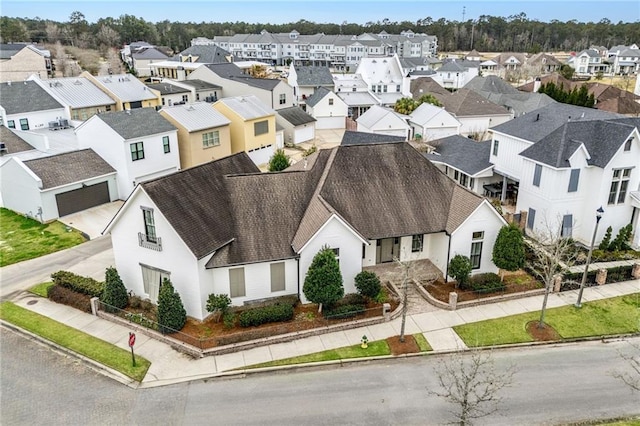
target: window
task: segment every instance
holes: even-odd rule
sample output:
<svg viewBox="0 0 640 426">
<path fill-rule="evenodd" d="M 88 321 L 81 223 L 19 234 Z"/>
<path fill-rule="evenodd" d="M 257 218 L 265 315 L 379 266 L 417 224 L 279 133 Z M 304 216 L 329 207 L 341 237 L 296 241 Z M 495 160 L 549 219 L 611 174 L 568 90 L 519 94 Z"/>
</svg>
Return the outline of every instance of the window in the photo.
<svg viewBox="0 0 640 426">
<path fill-rule="evenodd" d="M 144 153 L 143 142 L 138 142 L 130 144 L 131 155 L 132 161 L 136 161 L 142 159 L 144 159 Z"/>
<path fill-rule="evenodd" d="M 334 105 L 334 100 L 335 99 L 332 98 L 328 99 L 328 104 L 331 105 L 329 106 Z"/>
<path fill-rule="evenodd" d="M 15 121 L 13 120 L 8 120 L 7 123 L 8 128 L 15 129 Z"/>
<path fill-rule="evenodd" d="M 529 229 L 533 229 L 535 221 L 536 210 L 531 208 L 530 207 L 528 211 L 527 224 L 527 228 Z"/>
<path fill-rule="evenodd" d="M 579 177 L 580 173 L 580 169 L 572 169 L 571 171 L 568 189 L 568 192 L 576 192 L 578 188 Z"/>
<path fill-rule="evenodd" d="M 284 291 L 285 289 L 285 262 L 280 262 L 278 263 L 273 263 L 270 265 L 271 283 L 271 292 Z"/>
<path fill-rule="evenodd" d="M 479 231 L 477 232 L 473 232 L 472 237 L 472 242 L 471 246 L 470 259 L 473 269 L 478 269 L 480 268 L 483 243 L 484 231 Z"/>
<path fill-rule="evenodd" d="M 625 143 L 624 147 L 624 151 L 629 151 L 631 150 L 631 146 L 632 144 L 633 138 L 629 138 Z"/>
<path fill-rule="evenodd" d="M 540 164 L 536 164 L 535 167 L 533 181 L 533 185 L 539 188 L 540 184 L 542 170 L 542 166 Z"/>
<path fill-rule="evenodd" d="M 254 136 L 258 136 L 269 132 L 268 124 L 268 120 L 263 120 L 265 121 L 255 122 L 254 125 Z"/>
<path fill-rule="evenodd" d="M 216 130 L 211 132 L 203 133 L 202 136 L 203 148 L 207 148 L 220 145 L 219 131 Z"/>
<path fill-rule="evenodd" d="M 401 92 L 401 85 L 396 85 L 396 92 Z"/>
<path fill-rule="evenodd" d="M 628 189 L 629 179 L 630 181 L 631 167 L 626 169 L 619 169 L 613 170 L 613 176 L 608 200 L 608 204 L 619 204 L 624 203 Z"/>
<path fill-rule="evenodd" d="M 200 94 L 198 93 L 196 93 L 196 101 L 199 101 L 200 99 Z"/>
<path fill-rule="evenodd" d="M 145 229 L 145 239 L 146 241 L 154 244 L 158 242 L 158 239 L 156 234 L 156 230 L 153 212 L 153 209 L 144 207 L 142 207 L 144 227 Z"/>
<path fill-rule="evenodd" d="M 424 237 L 423 233 L 418 235 L 413 235 L 412 238 L 412 252 L 421 252 L 423 249 L 423 243 Z"/>
<path fill-rule="evenodd" d="M 238 297 L 243 297 L 246 295 L 245 290 L 245 281 L 244 266 L 239 268 L 235 268 L 229 269 L 230 296 L 231 298 Z"/>
<path fill-rule="evenodd" d="M 154 303 L 157 303 L 160 285 L 162 284 L 165 279 L 170 279 L 170 272 L 166 271 L 153 267 L 142 264 L 140 264 L 142 273 L 143 280 L 143 284 L 144 292 L 148 295 L 150 300 Z"/>
<path fill-rule="evenodd" d="M 188 102 L 188 95 L 182 95 L 182 102 Z"/>
<path fill-rule="evenodd" d="M 561 237 L 566 238 L 570 238 L 572 235 L 572 229 L 573 219 L 571 214 L 568 214 L 563 216 L 562 226 Z"/>
<path fill-rule="evenodd" d="M 169 137 L 167 136 L 163 136 L 163 150 L 165 154 L 168 153 L 170 153 L 170 148 Z"/>
<path fill-rule="evenodd" d="M 493 148 L 493 152 L 492 150 L 494 156 L 498 156 L 499 142 L 498 140 L 494 140 Z"/>
<path fill-rule="evenodd" d="M 28 119 L 24 118 L 23 118 L 19 120 L 20 124 L 21 130 L 29 130 L 29 126 Z"/>
<path fill-rule="evenodd" d="M 286 94 L 280 94 L 279 97 L 279 104 L 282 105 L 286 104 Z"/>
</svg>

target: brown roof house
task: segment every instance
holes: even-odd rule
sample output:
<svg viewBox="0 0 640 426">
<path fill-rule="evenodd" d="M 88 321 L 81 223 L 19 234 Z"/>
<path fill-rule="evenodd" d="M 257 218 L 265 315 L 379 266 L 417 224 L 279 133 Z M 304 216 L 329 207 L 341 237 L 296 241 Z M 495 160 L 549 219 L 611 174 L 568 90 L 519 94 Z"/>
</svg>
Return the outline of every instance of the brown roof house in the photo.
<svg viewBox="0 0 640 426">
<path fill-rule="evenodd" d="M 112 237 L 116 266 L 128 289 L 155 302 L 161 280 L 168 276 L 182 298 L 188 315 L 200 319 L 207 317 L 206 304 L 209 293 L 228 294 L 235 306 L 287 295 L 297 295 L 306 303 L 302 290 L 305 276 L 315 254 L 324 246 L 332 248 L 338 257 L 346 293 L 355 292 L 354 277 L 365 267 L 392 262 L 395 256 L 405 260 L 428 259 L 445 276 L 450 258 L 457 254 L 470 256 L 475 273 L 496 271 L 491 255 L 495 237 L 505 222 L 487 200 L 467 190 L 446 176 L 408 143 L 393 143 L 348 145 L 320 151 L 282 172 L 260 173 L 248 155 L 243 152 L 140 184 L 105 230 Z"/>
</svg>

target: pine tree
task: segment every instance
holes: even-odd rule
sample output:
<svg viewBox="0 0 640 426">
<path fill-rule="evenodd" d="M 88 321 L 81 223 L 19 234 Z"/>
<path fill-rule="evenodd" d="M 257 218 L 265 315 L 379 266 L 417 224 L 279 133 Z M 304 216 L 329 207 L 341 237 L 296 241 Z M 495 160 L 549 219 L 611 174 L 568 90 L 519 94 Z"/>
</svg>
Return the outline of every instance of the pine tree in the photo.
<svg viewBox="0 0 640 426">
<path fill-rule="evenodd" d="M 525 252 L 523 236 L 521 231 L 514 223 L 501 228 L 496 239 L 493 249 L 492 260 L 497 267 L 503 270 L 511 271 L 515 271 L 522 268 L 525 262 Z M 501 274 L 502 280 L 505 274 Z"/>
<path fill-rule="evenodd" d="M 158 305 L 158 321 L 161 333 L 172 333 L 181 330 L 186 322 L 186 312 L 182 303 L 179 293 L 175 292 L 172 284 L 170 280 L 165 278 L 159 290 Z"/>
<path fill-rule="evenodd" d="M 598 247 L 601 250 L 609 250 L 611 241 L 612 233 L 612 228 L 610 225 L 606 230 L 604 238 L 601 241 Z"/>
<path fill-rule="evenodd" d="M 309 268 L 306 275 L 303 287 L 303 292 L 306 298 L 311 302 L 319 304 L 319 312 L 324 304 L 329 307 L 344 296 L 343 280 L 338 263 L 333 250 L 325 246 L 315 255 Z"/>
<path fill-rule="evenodd" d="M 268 171 L 275 172 L 284 170 L 290 166 L 290 158 L 285 153 L 283 149 L 277 149 L 272 157 L 270 158 L 268 166 Z"/>
<path fill-rule="evenodd" d="M 106 311 L 114 311 L 113 307 L 120 309 L 124 309 L 128 303 L 128 296 L 127 291 L 116 269 L 112 267 L 106 268 L 104 289 L 100 299 L 106 306 Z"/>
</svg>

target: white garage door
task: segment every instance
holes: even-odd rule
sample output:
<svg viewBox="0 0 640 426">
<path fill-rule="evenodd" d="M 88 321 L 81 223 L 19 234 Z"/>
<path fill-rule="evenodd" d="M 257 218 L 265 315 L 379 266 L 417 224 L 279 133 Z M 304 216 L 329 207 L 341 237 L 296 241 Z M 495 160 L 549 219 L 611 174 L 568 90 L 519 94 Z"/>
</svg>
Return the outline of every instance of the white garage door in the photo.
<svg viewBox="0 0 640 426">
<path fill-rule="evenodd" d="M 295 128 L 294 135 L 294 141 L 296 144 L 314 139 L 315 135 L 315 127 L 313 123 L 307 125 L 304 127 L 299 127 Z"/>
<path fill-rule="evenodd" d="M 345 129 L 345 117 L 320 117 L 322 118 L 317 118 L 316 127 L 318 129 Z"/>
</svg>

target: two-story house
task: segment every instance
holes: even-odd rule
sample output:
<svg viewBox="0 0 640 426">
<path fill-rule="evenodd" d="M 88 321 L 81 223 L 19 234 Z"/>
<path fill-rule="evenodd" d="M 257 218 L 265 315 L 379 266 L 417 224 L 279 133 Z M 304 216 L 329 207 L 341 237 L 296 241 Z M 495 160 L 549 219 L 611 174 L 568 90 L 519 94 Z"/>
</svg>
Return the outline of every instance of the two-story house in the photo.
<svg viewBox="0 0 640 426">
<path fill-rule="evenodd" d="M 172 173 L 180 169 L 180 162 L 176 128 L 152 108 L 139 108 L 137 109 L 104 113 L 92 116 L 75 129 L 80 148 L 91 148 L 113 167 L 117 172 L 118 192 L 121 198 L 126 198 L 139 183 Z"/>
<path fill-rule="evenodd" d="M 53 75 L 53 69 L 49 50 L 30 44 L 24 43 L 0 43 L 0 82 L 5 82 L 12 81 L 16 82 L 24 80 L 34 74 L 44 79 Z"/>
<path fill-rule="evenodd" d="M 331 90 L 335 87 L 332 75 L 328 67 L 312 66 L 296 66 L 292 64 L 289 69 L 289 73 L 287 79 L 288 84 L 293 88 L 293 94 L 297 105 L 300 105 L 305 111 L 306 100 L 313 95 L 316 90 L 321 87 Z"/>
<path fill-rule="evenodd" d="M 581 75 L 594 75 L 599 72 L 604 73 L 609 71 L 610 66 L 604 62 L 598 51 L 593 49 L 585 49 L 569 59 L 569 65 L 575 69 L 576 74 Z"/>
<path fill-rule="evenodd" d="M 314 94 L 306 100 L 306 109 L 309 114 L 316 119 L 316 129 L 344 129 L 346 124 L 346 118 L 348 115 L 348 106 L 334 91 L 321 87 L 316 90 Z"/>
<path fill-rule="evenodd" d="M 0 113 L 1 121 L 7 128 L 25 131 L 37 129 L 48 128 L 50 123 L 64 120 L 67 124 L 70 117 L 68 109 L 34 81 L 23 81 L 21 82 L 12 82 L 0 83 Z"/>
<path fill-rule="evenodd" d="M 118 74 L 102 76 L 94 76 L 86 71 L 80 75 L 88 79 L 114 100 L 116 104 L 115 111 L 119 111 L 131 109 L 157 107 L 161 106 L 161 99 L 159 95 L 152 91 L 133 75 L 129 74 Z"/>
</svg>

